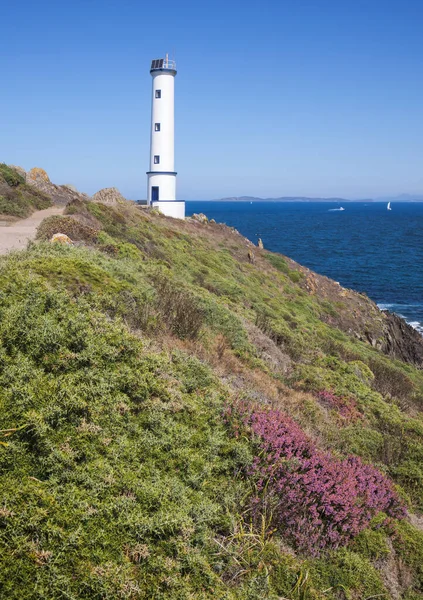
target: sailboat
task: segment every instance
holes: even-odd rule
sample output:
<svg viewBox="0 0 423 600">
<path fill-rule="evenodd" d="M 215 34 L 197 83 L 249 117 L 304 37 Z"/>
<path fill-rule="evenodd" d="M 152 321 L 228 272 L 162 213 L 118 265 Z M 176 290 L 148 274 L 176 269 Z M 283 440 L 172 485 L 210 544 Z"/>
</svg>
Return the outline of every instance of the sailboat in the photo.
<svg viewBox="0 0 423 600">
<path fill-rule="evenodd" d="M 391 202 L 388 202 L 387 206 L 387 210 L 392 210 L 391 207 Z"/>
</svg>

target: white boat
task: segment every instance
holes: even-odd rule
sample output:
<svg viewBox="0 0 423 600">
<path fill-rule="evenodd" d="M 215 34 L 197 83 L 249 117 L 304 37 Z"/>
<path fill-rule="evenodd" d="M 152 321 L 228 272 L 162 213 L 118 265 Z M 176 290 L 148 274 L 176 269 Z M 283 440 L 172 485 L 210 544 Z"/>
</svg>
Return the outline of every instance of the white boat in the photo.
<svg viewBox="0 0 423 600">
<path fill-rule="evenodd" d="M 345 210 L 344 207 L 341 206 L 339 209 L 340 211 L 344 211 Z"/>
<path fill-rule="evenodd" d="M 387 210 L 392 210 L 391 207 L 391 202 L 388 202 L 387 206 Z"/>
</svg>

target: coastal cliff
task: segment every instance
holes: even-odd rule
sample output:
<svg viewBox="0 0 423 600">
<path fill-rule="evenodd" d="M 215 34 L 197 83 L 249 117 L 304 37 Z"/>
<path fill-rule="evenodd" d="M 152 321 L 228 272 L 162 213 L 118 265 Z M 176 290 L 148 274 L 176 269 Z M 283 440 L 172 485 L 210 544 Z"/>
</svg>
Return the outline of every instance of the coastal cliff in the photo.
<svg viewBox="0 0 423 600">
<path fill-rule="evenodd" d="M 44 220 L 28 250 L 0 258 L 0 454 L 2 497 L 0 512 L 0 595 L 9 598 L 190 598 L 332 600 L 376 598 L 423 600 L 423 582 L 423 339 L 399 317 L 380 311 L 369 298 L 314 273 L 286 257 L 257 248 L 234 229 L 202 219 L 173 220 L 125 201 L 111 205 L 78 198 L 68 203 L 64 215 Z M 56 233 L 66 234 L 72 243 L 50 243 Z"/>
</svg>

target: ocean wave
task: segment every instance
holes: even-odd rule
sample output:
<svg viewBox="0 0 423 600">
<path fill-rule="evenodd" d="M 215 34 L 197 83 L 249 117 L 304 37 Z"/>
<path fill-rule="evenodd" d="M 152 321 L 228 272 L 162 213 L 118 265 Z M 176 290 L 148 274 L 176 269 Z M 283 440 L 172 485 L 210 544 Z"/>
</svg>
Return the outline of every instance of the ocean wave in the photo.
<svg viewBox="0 0 423 600">
<path fill-rule="evenodd" d="M 377 305 L 380 310 L 383 311 L 388 310 L 390 311 L 394 305 L 392 304 L 378 303 Z"/>
<path fill-rule="evenodd" d="M 423 308 L 421 304 L 409 305 L 400 304 L 378 303 L 377 305 L 380 310 L 384 311 L 388 311 L 394 313 L 403 319 L 412 327 L 416 330 L 423 335 L 423 322 L 415 320 L 412 320 L 405 315 L 400 312 L 399 313 L 399 309 L 419 308 Z"/>
</svg>

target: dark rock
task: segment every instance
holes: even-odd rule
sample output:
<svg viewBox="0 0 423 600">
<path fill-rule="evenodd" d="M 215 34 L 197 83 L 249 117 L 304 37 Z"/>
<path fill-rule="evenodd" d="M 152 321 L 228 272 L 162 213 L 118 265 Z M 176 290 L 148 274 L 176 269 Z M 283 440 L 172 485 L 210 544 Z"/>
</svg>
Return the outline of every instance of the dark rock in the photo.
<svg viewBox="0 0 423 600">
<path fill-rule="evenodd" d="M 396 314 L 384 311 L 386 317 L 385 322 L 385 335 L 382 341 L 381 349 L 384 353 L 396 358 L 413 364 L 418 367 L 423 368 L 423 336 L 403 319 Z"/>
</svg>

